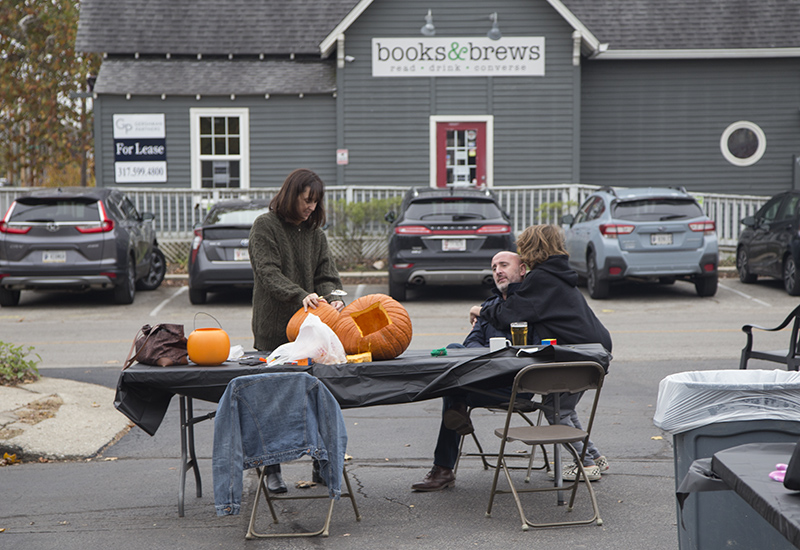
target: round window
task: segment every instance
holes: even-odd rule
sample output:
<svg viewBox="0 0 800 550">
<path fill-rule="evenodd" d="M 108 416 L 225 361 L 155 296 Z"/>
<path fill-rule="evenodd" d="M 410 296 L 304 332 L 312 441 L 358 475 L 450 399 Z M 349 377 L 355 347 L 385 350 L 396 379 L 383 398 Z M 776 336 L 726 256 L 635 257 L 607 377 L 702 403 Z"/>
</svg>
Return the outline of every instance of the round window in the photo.
<svg viewBox="0 0 800 550">
<path fill-rule="evenodd" d="M 721 151 L 726 160 L 737 166 L 749 166 L 754 164 L 762 158 L 766 148 L 766 138 L 764 133 L 758 125 L 747 121 L 739 121 L 728 126 L 723 133 L 720 140 Z"/>
</svg>

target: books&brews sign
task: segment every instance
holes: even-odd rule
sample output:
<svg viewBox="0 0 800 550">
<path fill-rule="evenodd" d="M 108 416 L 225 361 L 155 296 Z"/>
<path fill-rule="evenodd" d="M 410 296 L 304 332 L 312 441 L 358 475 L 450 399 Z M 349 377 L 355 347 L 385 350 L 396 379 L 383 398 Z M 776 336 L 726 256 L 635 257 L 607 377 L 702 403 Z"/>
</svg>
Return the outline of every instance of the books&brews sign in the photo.
<svg viewBox="0 0 800 550">
<path fill-rule="evenodd" d="M 162 183 L 167 181 L 166 145 L 165 132 L 165 114 L 113 114 L 113 121 L 114 152 L 115 160 L 115 183 Z"/>
<path fill-rule="evenodd" d="M 485 37 L 436 37 L 432 38 L 372 38 L 372 77 L 428 77 L 445 76 L 449 77 L 500 76 L 545 76 L 545 37 L 513 37 L 491 40 Z"/>
</svg>

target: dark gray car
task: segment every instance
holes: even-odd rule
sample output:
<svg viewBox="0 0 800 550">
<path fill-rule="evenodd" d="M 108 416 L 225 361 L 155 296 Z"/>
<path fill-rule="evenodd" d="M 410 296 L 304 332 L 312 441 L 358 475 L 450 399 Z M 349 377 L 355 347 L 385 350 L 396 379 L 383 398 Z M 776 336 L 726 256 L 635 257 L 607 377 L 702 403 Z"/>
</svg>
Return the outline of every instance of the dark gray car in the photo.
<svg viewBox="0 0 800 550">
<path fill-rule="evenodd" d="M 195 228 L 188 266 L 189 278 L 189 297 L 192 304 L 202 304 L 206 302 L 208 292 L 214 292 L 235 288 L 252 288 L 254 283 L 253 273 L 248 250 L 250 230 L 256 218 L 268 211 L 269 200 L 253 199 L 255 200 L 229 200 L 216 203 L 207 214 L 203 222 Z"/>
<path fill-rule="evenodd" d="M 152 214 L 139 214 L 131 201 L 120 190 L 105 188 L 56 188 L 36 191 L 16 197 L 0 223 L 0 306 L 17 306 L 22 290 L 113 290 L 114 302 L 127 305 L 134 301 L 135 290 L 153 290 L 161 284 L 166 272 L 166 259 L 157 244 Z"/>
<path fill-rule="evenodd" d="M 491 261 L 496 252 L 515 249 L 515 241 L 509 217 L 500 206 L 490 190 L 471 188 L 442 189 L 426 188 L 413 188 L 406 193 L 399 214 L 389 212 L 386 219 L 393 224 L 389 242 L 389 294 L 396 300 L 405 301 L 407 288 L 425 285 L 493 285 Z"/>
<path fill-rule="evenodd" d="M 737 267 L 741 281 L 745 283 L 754 283 L 760 275 L 781 279 L 788 294 L 794 296 L 800 295 L 800 192 L 788 191 L 774 196 L 753 216 L 749 216 L 740 221 L 746 226 L 738 238 L 737 253 Z"/>
</svg>

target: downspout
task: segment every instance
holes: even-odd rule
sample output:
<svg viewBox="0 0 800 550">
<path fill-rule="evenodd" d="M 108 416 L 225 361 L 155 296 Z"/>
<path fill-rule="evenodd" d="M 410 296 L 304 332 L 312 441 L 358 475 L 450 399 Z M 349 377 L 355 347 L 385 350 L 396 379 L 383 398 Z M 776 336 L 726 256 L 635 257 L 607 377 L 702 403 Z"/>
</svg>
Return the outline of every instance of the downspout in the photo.
<svg viewBox="0 0 800 550">
<path fill-rule="evenodd" d="M 341 92 L 344 90 L 345 46 L 345 39 L 344 34 L 340 34 L 337 38 L 337 59 L 336 82 L 336 90 L 334 94 L 336 101 L 336 149 L 345 149 L 344 121 L 344 94 Z M 336 163 L 336 180 L 338 186 L 345 186 L 345 166 Z M 335 150 L 333 156 L 335 159 Z"/>
<path fill-rule="evenodd" d="M 581 111 L 581 54 L 582 34 L 577 30 L 572 33 L 573 45 L 572 66 L 573 64 L 573 84 L 572 88 L 573 98 L 573 128 L 572 151 L 572 179 L 573 185 L 571 188 L 576 196 L 572 197 L 572 191 L 568 200 L 577 202 L 577 190 L 576 185 L 581 183 L 581 175 L 580 171 L 581 161 L 581 126 L 582 122 Z"/>
</svg>

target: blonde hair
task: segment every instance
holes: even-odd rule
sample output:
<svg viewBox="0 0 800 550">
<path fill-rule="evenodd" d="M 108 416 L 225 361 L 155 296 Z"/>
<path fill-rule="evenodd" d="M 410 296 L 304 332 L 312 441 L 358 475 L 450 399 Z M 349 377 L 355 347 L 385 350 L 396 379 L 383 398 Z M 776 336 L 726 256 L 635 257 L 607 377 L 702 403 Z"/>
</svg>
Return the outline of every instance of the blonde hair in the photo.
<svg viewBox="0 0 800 550">
<path fill-rule="evenodd" d="M 520 256 L 529 269 L 533 269 L 553 255 L 566 255 L 563 233 L 560 227 L 553 225 L 533 225 L 528 227 L 521 233 L 517 239 L 517 249 Z"/>
</svg>

